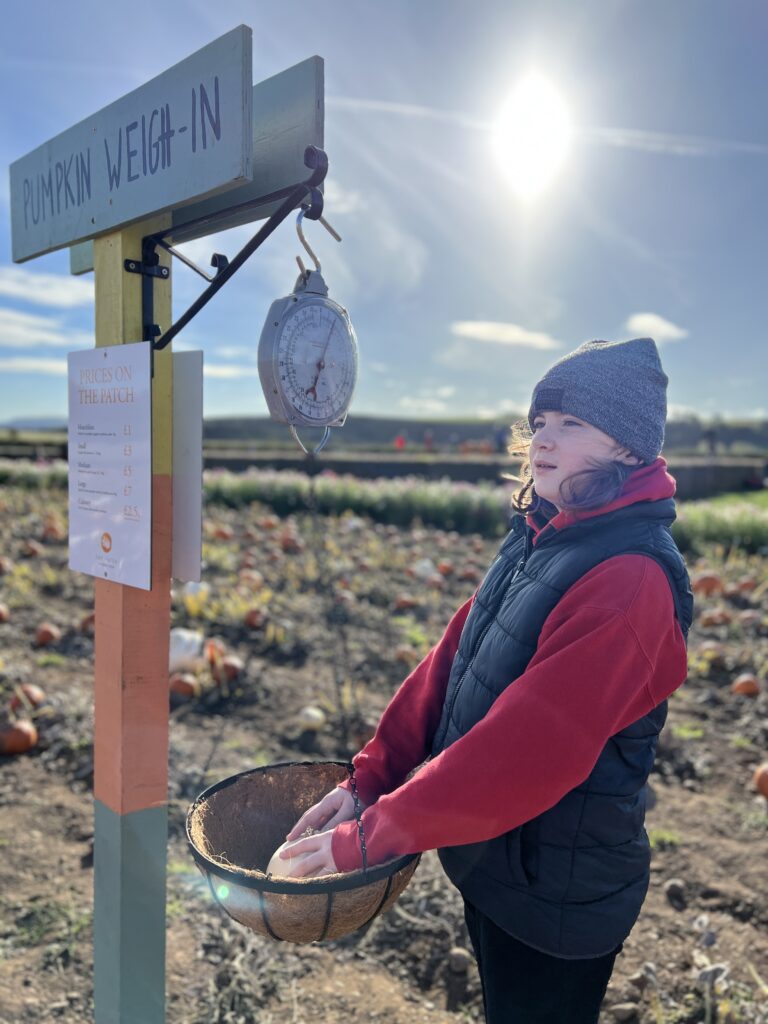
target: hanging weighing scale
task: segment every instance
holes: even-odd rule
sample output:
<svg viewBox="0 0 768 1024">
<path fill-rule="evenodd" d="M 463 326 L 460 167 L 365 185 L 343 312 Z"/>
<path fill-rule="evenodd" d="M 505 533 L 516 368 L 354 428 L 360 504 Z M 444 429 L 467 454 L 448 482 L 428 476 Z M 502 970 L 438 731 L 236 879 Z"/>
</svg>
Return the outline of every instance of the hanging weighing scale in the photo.
<svg viewBox="0 0 768 1024">
<path fill-rule="evenodd" d="M 302 220 L 309 207 L 302 207 L 297 216 L 297 231 L 302 244 L 313 260 L 316 269 L 308 270 L 297 256 L 300 274 L 291 294 L 274 301 L 270 307 L 261 334 L 258 349 L 258 371 L 270 414 L 273 420 L 287 424 L 295 440 L 307 455 L 317 455 L 328 441 L 331 427 L 344 425 L 354 391 L 358 373 L 358 350 L 356 336 L 347 310 L 329 297 L 319 262 L 303 235 Z M 311 452 L 299 438 L 297 427 L 324 427 L 323 437 Z M 339 242 L 340 237 L 320 215 L 319 220 Z"/>
</svg>

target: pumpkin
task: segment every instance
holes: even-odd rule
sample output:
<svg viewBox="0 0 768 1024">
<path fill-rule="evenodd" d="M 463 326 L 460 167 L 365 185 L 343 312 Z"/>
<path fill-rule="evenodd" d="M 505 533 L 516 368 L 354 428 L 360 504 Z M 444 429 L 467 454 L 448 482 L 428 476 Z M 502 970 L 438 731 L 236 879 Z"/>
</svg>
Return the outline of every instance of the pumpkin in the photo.
<svg viewBox="0 0 768 1024">
<path fill-rule="evenodd" d="M 84 634 L 93 635 L 95 631 L 95 611 L 91 611 L 82 617 L 79 624 L 79 631 Z"/>
<path fill-rule="evenodd" d="M 756 609 L 744 609 L 737 614 L 736 618 L 740 625 L 748 628 L 752 627 L 761 626 L 763 617 L 760 611 Z"/>
<path fill-rule="evenodd" d="M 60 519 L 53 515 L 46 516 L 42 532 L 42 536 L 43 540 L 63 541 L 67 537 L 67 532 L 66 528 Z"/>
<path fill-rule="evenodd" d="M 759 793 L 768 800 L 768 762 L 764 762 L 756 768 L 753 777 L 753 781 Z"/>
<path fill-rule="evenodd" d="M 418 607 L 418 601 L 412 596 L 406 593 L 402 593 L 395 598 L 394 607 L 394 611 L 409 610 Z"/>
<path fill-rule="evenodd" d="M 0 754 L 12 754 L 25 753 L 38 744 L 38 733 L 34 724 L 26 719 L 20 719 L 0 731 Z"/>
<path fill-rule="evenodd" d="M 757 580 L 752 576 L 748 575 L 744 575 L 737 580 L 737 585 L 741 593 L 750 593 L 756 589 L 757 585 Z"/>
<path fill-rule="evenodd" d="M 455 565 L 449 560 L 442 560 L 437 563 L 437 571 L 444 577 L 452 575 L 455 571 Z"/>
<path fill-rule="evenodd" d="M 230 526 L 219 524 L 213 528 L 212 534 L 213 538 L 218 540 L 229 541 L 234 538 L 234 532 Z"/>
<path fill-rule="evenodd" d="M 724 582 L 721 574 L 710 572 L 702 572 L 694 576 L 691 581 L 691 585 L 693 593 L 708 596 L 721 593 L 724 588 Z"/>
<path fill-rule="evenodd" d="M 212 664 L 212 674 L 216 682 L 220 684 L 224 681 L 234 681 L 243 671 L 245 666 L 243 660 L 237 656 L 230 654 L 222 657 Z"/>
<path fill-rule="evenodd" d="M 43 622 L 37 628 L 35 636 L 35 645 L 39 647 L 46 647 L 58 642 L 61 638 L 62 634 L 60 628 L 54 624 L 49 622 Z"/>
<path fill-rule="evenodd" d="M 302 708 L 298 713 L 296 717 L 296 722 L 301 728 L 317 732 L 322 730 L 326 723 L 327 719 L 325 712 L 320 708 L 314 705 L 309 705 Z"/>
<path fill-rule="evenodd" d="M 187 672 L 179 672 L 171 675 L 169 681 L 169 687 L 171 692 L 183 697 L 196 697 L 200 695 L 201 689 L 201 683 L 194 674 Z"/>
<path fill-rule="evenodd" d="M 265 619 L 265 614 L 263 609 L 259 607 L 252 607 L 245 613 L 244 620 L 244 624 L 251 629 L 259 629 L 263 626 Z"/>
<path fill-rule="evenodd" d="M 218 662 L 225 655 L 225 648 L 223 643 L 219 640 L 215 638 L 211 638 L 205 642 L 204 649 L 204 655 L 208 664 L 212 665 Z"/>
<path fill-rule="evenodd" d="M 726 608 L 719 606 L 714 608 L 708 609 L 702 612 L 699 619 L 699 625 L 706 628 L 729 624 L 733 619 L 732 613 Z"/>
<path fill-rule="evenodd" d="M 748 672 L 744 672 L 737 676 L 732 683 L 730 688 L 732 692 L 749 696 L 757 696 L 761 690 L 760 682 L 756 675 Z"/>
<path fill-rule="evenodd" d="M 305 545 L 294 529 L 287 527 L 282 533 L 280 537 L 280 546 L 283 552 L 291 554 L 295 554 L 300 553 L 303 549 Z"/>
<path fill-rule="evenodd" d="M 29 683 L 25 683 L 15 687 L 15 691 L 10 701 L 10 711 L 15 712 L 21 710 L 27 710 L 36 708 L 45 702 L 46 698 L 45 692 L 38 686 Z"/>
</svg>

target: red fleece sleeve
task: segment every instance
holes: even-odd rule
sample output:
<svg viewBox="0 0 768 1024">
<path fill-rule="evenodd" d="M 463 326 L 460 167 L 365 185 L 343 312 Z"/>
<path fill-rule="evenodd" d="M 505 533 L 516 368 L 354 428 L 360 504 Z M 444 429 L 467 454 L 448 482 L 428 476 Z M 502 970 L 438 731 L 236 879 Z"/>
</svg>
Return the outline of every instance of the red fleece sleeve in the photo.
<svg viewBox="0 0 768 1024">
<path fill-rule="evenodd" d="M 457 650 L 461 633 L 474 597 L 458 609 L 449 623 L 442 638 L 401 685 L 385 710 L 373 737 L 353 760 L 356 784 L 361 801 L 367 805 L 373 804 L 381 794 L 389 792 L 402 784 L 408 773 L 422 763 L 430 753 L 433 737 L 438 725 L 453 659 Z M 345 782 L 342 788 L 349 788 L 349 783 Z"/>
<path fill-rule="evenodd" d="M 543 813 L 588 777 L 608 739 L 653 709 L 686 680 L 687 670 L 686 644 L 676 618 L 669 584 L 663 570 L 651 559 L 636 554 L 611 558 L 586 574 L 564 595 L 544 624 L 536 651 L 524 673 L 500 695 L 483 719 L 396 790 L 382 797 L 362 815 L 369 865 L 400 855 L 491 839 Z M 340 824 L 333 832 L 332 852 L 339 870 L 348 871 L 363 866 L 355 821 Z"/>
</svg>

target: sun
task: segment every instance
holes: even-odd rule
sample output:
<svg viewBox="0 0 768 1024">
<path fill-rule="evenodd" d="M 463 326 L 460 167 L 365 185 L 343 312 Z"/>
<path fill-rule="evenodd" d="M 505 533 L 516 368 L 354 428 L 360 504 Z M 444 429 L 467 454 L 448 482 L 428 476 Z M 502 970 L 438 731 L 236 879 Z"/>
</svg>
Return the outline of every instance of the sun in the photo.
<svg viewBox="0 0 768 1024">
<path fill-rule="evenodd" d="M 539 73 L 530 73 L 520 81 L 501 109 L 492 131 L 492 146 L 494 153 L 514 191 L 521 199 L 531 200 L 547 189 L 563 166 L 569 152 L 573 133 L 572 121 L 566 104 L 553 84 Z"/>
</svg>

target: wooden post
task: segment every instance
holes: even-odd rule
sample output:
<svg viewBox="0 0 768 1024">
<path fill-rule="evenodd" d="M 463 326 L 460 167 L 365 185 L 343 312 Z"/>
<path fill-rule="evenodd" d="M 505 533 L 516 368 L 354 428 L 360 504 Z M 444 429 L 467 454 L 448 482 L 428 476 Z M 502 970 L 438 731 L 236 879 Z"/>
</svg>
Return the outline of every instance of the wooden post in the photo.
<svg viewBox="0 0 768 1024">
<path fill-rule="evenodd" d="M 94 999 L 96 1024 L 162 1024 L 165 1019 L 165 930 L 168 762 L 168 679 L 172 522 L 172 357 L 170 347 L 155 354 L 152 389 L 152 590 L 148 591 L 96 578 L 95 586 L 94 895 Z M 142 340 L 141 275 L 125 272 L 124 259 L 142 260 L 141 238 L 170 225 L 168 215 L 153 218 L 94 240 L 96 347 L 123 344 Z M 171 323 L 171 279 L 154 278 L 155 321 L 165 330 Z M 171 256 L 161 250 L 161 264 L 169 266 Z"/>
</svg>

